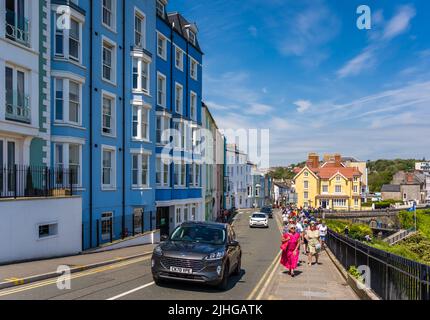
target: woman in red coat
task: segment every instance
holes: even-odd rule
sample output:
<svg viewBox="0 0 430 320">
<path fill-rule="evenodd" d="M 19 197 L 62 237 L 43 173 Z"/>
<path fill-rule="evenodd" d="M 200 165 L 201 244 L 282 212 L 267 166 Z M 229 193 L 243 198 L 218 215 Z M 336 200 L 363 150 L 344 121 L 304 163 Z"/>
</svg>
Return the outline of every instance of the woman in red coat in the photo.
<svg viewBox="0 0 430 320">
<path fill-rule="evenodd" d="M 281 259 L 280 263 L 289 270 L 289 274 L 294 278 L 294 271 L 297 267 L 299 259 L 300 234 L 296 232 L 296 226 L 291 224 L 288 229 L 288 232 L 283 234 L 281 248 L 282 252 Z"/>
</svg>

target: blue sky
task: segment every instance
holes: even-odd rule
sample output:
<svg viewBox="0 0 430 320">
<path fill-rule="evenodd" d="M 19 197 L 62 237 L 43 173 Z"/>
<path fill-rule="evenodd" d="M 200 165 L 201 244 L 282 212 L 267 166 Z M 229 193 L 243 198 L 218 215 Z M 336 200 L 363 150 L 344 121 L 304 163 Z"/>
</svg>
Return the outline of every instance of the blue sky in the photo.
<svg viewBox="0 0 430 320">
<path fill-rule="evenodd" d="M 189 20 L 198 24 L 200 44 L 204 52 L 203 95 L 220 128 L 270 128 L 270 163 L 273 167 L 305 160 L 308 152 L 326 153 L 337 152 L 364 160 L 384 158 L 430 158 L 430 1 L 424 0 L 409 1 L 379 0 L 341 1 L 325 0 L 170 0 L 168 11 L 179 11 Z M 356 26 L 357 6 L 367 4 L 372 9 L 372 30 L 359 30 Z"/>
</svg>

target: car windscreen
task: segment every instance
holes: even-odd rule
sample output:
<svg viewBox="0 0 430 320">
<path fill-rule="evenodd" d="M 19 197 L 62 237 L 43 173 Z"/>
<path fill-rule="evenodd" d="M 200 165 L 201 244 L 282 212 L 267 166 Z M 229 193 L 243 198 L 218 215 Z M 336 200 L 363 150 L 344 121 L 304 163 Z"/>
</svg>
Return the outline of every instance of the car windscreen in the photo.
<svg viewBox="0 0 430 320">
<path fill-rule="evenodd" d="M 220 245 L 225 243 L 226 233 L 224 229 L 205 226 L 191 225 L 181 226 L 175 230 L 170 239 L 172 241 L 183 241 L 203 243 L 211 244 L 216 245 Z"/>
<path fill-rule="evenodd" d="M 266 218 L 266 215 L 264 214 L 254 214 L 253 213 L 252 218 Z"/>
<path fill-rule="evenodd" d="M 272 212 L 271 211 L 271 208 L 265 207 L 261 209 L 261 212 L 268 213 Z"/>
</svg>

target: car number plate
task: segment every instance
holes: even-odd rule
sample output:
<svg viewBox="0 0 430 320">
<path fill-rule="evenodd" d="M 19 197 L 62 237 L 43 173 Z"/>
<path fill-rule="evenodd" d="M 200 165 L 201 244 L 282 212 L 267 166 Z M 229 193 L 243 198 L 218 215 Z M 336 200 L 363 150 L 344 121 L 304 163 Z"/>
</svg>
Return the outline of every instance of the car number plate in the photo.
<svg viewBox="0 0 430 320">
<path fill-rule="evenodd" d="M 170 271 L 175 272 L 183 273 L 188 274 L 192 274 L 193 272 L 194 271 L 190 268 L 186 268 L 176 267 L 171 266 L 170 269 Z"/>
</svg>

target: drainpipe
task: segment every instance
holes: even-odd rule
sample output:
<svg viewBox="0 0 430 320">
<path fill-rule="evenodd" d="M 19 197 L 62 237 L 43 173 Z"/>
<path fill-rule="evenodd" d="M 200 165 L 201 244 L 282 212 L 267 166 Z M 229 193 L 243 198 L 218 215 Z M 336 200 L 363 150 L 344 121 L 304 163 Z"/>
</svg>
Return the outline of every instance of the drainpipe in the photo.
<svg viewBox="0 0 430 320">
<path fill-rule="evenodd" d="M 89 184 L 89 220 L 90 218 L 89 226 L 90 248 L 92 248 L 92 238 L 93 234 L 92 230 L 93 224 L 93 167 L 93 137 L 92 118 L 93 102 L 92 98 L 93 94 L 93 36 L 93 13 L 94 9 L 93 4 L 93 0 L 90 0 L 90 12 L 91 10 L 90 19 L 90 58 L 89 72 L 90 82 L 89 80 L 90 86 L 89 117 L 89 133 L 90 131 L 89 142 L 90 149 L 89 152 Z M 98 237 L 98 230 L 96 234 Z"/>
<path fill-rule="evenodd" d="M 126 235 L 124 234 L 125 228 L 125 199 L 126 195 L 125 190 L 125 155 L 126 151 L 125 142 L 126 127 L 125 114 L 125 94 L 126 96 L 125 87 L 125 58 L 126 58 L 125 54 L 126 50 L 125 45 L 125 2 L 127 0 L 122 0 L 122 23 L 123 43 L 122 47 L 123 52 L 122 71 L 122 100 L 123 104 L 122 117 L 122 239 Z"/>
</svg>

